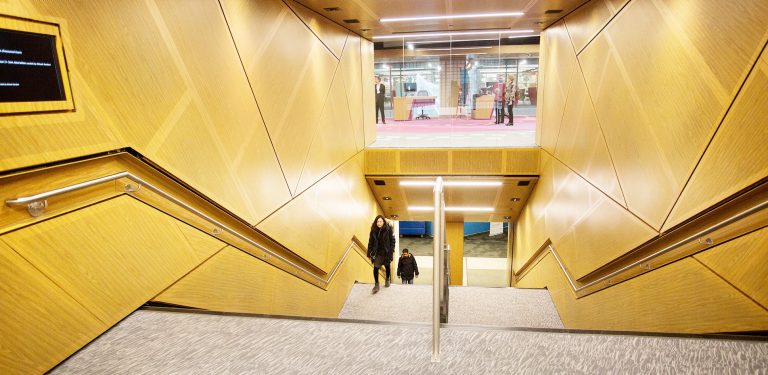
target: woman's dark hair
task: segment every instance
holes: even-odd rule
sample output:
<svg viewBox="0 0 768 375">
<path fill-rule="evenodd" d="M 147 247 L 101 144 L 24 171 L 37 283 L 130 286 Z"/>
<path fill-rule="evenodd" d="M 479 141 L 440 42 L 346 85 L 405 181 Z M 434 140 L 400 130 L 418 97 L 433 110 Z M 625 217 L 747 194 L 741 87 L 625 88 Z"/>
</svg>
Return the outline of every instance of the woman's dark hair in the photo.
<svg viewBox="0 0 768 375">
<path fill-rule="evenodd" d="M 389 225 L 387 221 L 384 217 L 383 215 L 377 215 L 373 222 L 371 226 L 371 231 L 377 230 L 378 228 L 376 224 L 379 218 L 381 218 L 382 219 L 384 224 L 382 228 L 384 228 L 388 226 Z"/>
</svg>

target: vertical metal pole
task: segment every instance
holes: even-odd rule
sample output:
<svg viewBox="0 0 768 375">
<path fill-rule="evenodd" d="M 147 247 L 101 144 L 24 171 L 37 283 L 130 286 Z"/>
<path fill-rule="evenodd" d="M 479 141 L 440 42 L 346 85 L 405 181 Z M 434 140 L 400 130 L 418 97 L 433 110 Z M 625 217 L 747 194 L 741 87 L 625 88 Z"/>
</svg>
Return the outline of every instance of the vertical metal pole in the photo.
<svg viewBox="0 0 768 375">
<path fill-rule="evenodd" d="M 443 182 L 441 177 L 437 177 L 434 187 L 434 217 L 433 226 L 434 230 L 433 245 L 433 338 L 432 362 L 440 362 L 440 295 L 441 287 L 440 283 L 441 275 L 441 258 L 443 243 L 443 227 L 442 212 L 443 208 L 442 201 L 442 184 Z"/>
</svg>

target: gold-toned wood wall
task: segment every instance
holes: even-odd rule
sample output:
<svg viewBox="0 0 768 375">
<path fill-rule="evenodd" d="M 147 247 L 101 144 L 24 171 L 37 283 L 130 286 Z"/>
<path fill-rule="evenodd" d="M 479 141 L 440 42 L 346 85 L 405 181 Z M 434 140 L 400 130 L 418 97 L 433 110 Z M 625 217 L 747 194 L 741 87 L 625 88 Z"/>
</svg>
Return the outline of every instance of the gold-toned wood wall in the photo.
<svg viewBox="0 0 768 375">
<path fill-rule="evenodd" d="M 539 171 L 540 150 L 536 148 L 499 148 L 467 149 L 453 148 L 451 149 L 368 149 L 365 153 L 365 174 L 370 175 L 537 175 Z"/>
<path fill-rule="evenodd" d="M 289 274 L 231 247 L 227 247 L 165 291 L 156 297 L 154 301 L 218 311 L 297 316 L 337 317 L 355 281 L 372 282 L 371 265 L 362 253 L 352 249 L 342 263 L 327 290 L 302 282 Z"/>
<path fill-rule="evenodd" d="M 450 246 L 450 256 L 449 263 L 451 280 L 450 281 L 450 285 L 463 285 L 464 265 L 464 253 L 463 249 L 464 245 L 464 222 L 448 222 L 445 227 L 446 235 L 446 240 Z"/>
<path fill-rule="evenodd" d="M 213 254 L 224 248 L 225 244 L 130 197 L 122 196 L 0 236 L 0 309 L 0 345 L 4 348 L 0 357 L 0 373 L 43 373 L 70 355 L 159 293 Z"/>
<path fill-rule="evenodd" d="M 302 257 L 325 269 L 335 262 L 354 234 L 365 239 L 369 221 L 380 211 L 363 178 L 362 149 L 376 138 L 371 112 L 374 100 L 365 79 L 373 74 L 373 44 L 300 5 L 277 0 L 240 0 L 83 2 L 24 0 L 0 3 L 0 15 L 60 24 L 76 111 L 4 116 L 0 124 L 0 172 L 125 147 L 130 147 Z"/>
<path fill-rule="evenodd" d="M 551 241 L 569 272 L 578 279 L 750 186 L 768 177 L 768 132 L 764 130 L 768 115 L 768 60 L 765 48 L 768 41 L 768 3 L 757 1 L 733 3 L 711 1 L 681 2 L 662 0 L 593 0 L 546 29 L 541 38 L 541 74 L 537 137 L 542 147 L 540 180 L 518 222 L 514 248 L 513 271 L 518 272 L 547 240 Z M 711 270 L 689 257 L 662 270 L 654 271 L 642 276 L 649 284 L 675 279 L 679 293 L 699 293 Z M 567 302 L 573 295 L 556 300 L 558 308 L 573 303 L 588 306 L 595 313 L 612 302 L 602 296 Z M 625 287 L 596 293 L 619 300 L 642 297 L 633 295 L 643 289 Z M 666 317 L 677 321 L 662 330 L 686 330 L 686 323 L 695 326 L 693 312 L 688 317 Z M 543 261 L 533 268 L 547 269 L 541 277 L 561 277 L 563 272 Z M 726 304 L 737 289 L 721 284 L 717 298 Z M 580 322 L 600 320 L 577 314 L 565 326 L 583 327 Z M 715 316 L 706 328 L 692 330 L 738 330 L 725 323 L 717 329 Z M 650 320 L 639 319 L 633 329 L 643 330 L 643 324 L 654 327 Z M 741 292 L 758 301 L 758 293 L 745 287 Z M 731 274 L 746 272 L 730 263 Z M 759 241 L 745 244 L 755 249 Z M 679 275 L 669 274 L 669 269 L 679 270 Z"/>
</svg>

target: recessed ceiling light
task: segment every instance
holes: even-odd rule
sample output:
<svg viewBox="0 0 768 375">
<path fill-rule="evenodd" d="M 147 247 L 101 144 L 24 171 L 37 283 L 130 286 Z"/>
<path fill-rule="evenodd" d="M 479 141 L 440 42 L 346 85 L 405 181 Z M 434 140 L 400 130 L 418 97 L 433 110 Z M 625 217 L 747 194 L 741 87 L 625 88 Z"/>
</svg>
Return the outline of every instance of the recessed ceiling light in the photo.
<svg viewBox="0 0 768 375">
<path fill-rule="evenodd" d="M 511 219 L 511 216 L 504 216 L 503 219 L 507 220 Z"/>
<path fill-rule="evenodd" d="M 384 200 L 389 201 L 387 200 L 392 200 L 392 198 L 388 196 L 386 196 L 382 198 Z"/>
<path fill-rule="evenodd" d="M 516 202 L 520 201 L 520 198 L 514 197 L 516 198 L 512 198 L 511 200 L 512 202 Z"/>
<path fill-rule="evenodd" d="M 532 33 L 535 31 L 531 29 L 520 30 L 500 29 L 498 30 L 476 31 L 439 32 L 425 33 L 405 33 L 393 35 L 385 35 L 373 36 L 373 39 L 399 39 L 406 38 L 429 37 L 446 36 L 469 35 L 477 35 L 500 34 L 511 34 Z"/>
<path fill-rule="evenodd" d="M 540 35 L 533 34 L 531 35 L 516 35 L 510 36 L 507 38 L 511 39 L 524 38 L 534 37 L 538 37 Z"/>
<path fill-rule="evenodd" d="M 450 40 L 439 40 L 417 41 L 413 41 L 410 43 L 416 44 L 445 43 L 449 43 L 453 42 L 456 43 L 460 42 L 481 41 L 495 41 L 499 39 L 464 39 L 460 40 L 456 39 L 452 39 Z"/>
<path fill-rule="evenodd" d="M 383 23 L 390 22 L 415 21 L 428 20 L 454 19 L 473 18 L 490 18 L 497 17 L 520 16 L 525 14 L 521 12 L 507 12 L 505 13 L 496 13 L 474 14 L 459 14 L 455 15 L 435 16 L 406 17 L 396 18 L 383 18 L 379 21 Z"/>
<path fill-rule="evenodd" d="M 338 11 L 341 9 L 338 7 L 327 7 L 322 9 L 328 12 L 333 12 Z"/>
</svg>

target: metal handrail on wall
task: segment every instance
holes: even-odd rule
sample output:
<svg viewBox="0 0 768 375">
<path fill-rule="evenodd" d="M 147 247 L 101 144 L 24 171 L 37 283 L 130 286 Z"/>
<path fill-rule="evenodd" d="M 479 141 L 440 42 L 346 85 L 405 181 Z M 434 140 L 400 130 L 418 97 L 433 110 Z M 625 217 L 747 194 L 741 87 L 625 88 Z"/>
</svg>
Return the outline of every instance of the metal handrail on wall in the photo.
<svg viewBox="0 0 768 375">
<path fill-rule="evenodd" d="M 320 282 L 327 285 L 338 270 L 342 262 L 355 244 L 351 242 L 338 262 L 328 275 L 327 280 L 319 277 L 305 268 L 274 252 L 244 235 L 189 205 L 179 199 L 135 175 L 126 171 L 67 186 L 40 193 L 33 195 L 6 200 L 5 204 L 10 207 L 26 205 L 31 216 L 36 217 L 40 216 L 48 206 L 47 199 L 104 183 L 124 178 L 134 181 L 138 186 L 125 185 L 125 193 L 129 194 L 138 191 L 143 187 L 148 189 L 224 231 L 258 248 Z M 221 232 L 215 227 L 211 234 L 217 236 Z"/>
<path fill-rule="evenodd" d="M 546 245 L 546 249 L 551 253 L 566 277 L 574 292 L 580 292 L 603 282 L 606 282 L 611 285 L 610 279 L 636 267 L 646 264 L 650 261 L 694 241 L 699 240 L 714 232 L 760 211 L 768 207 L 768 200 L 765 200 L 755 205 L 691 235 L 683 239 L 662 248 L 629 264 L 578 287 L 573 278 L 566 268 L 564 263 L 555 250 L 551 243 Z M 714 244 L 710 238 L 706 238 L 704 243 L 709 245 Z"/>
</svg>

